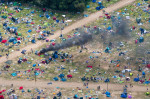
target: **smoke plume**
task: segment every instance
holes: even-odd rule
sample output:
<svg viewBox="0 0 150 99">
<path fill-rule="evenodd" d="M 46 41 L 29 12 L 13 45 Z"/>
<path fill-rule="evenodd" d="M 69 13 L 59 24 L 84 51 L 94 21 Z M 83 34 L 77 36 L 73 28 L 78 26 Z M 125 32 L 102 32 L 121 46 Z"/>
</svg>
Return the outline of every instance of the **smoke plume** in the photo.
<svg viewBox="0 0 150 99">
<path fill-rule="evenodd" d="M 103 42 L 107 41 L 108 42 L 114 42 L 114 39 L 116 39 L 116 41 L 126 39 L 130 37 L 130 35 L 128 31 L 128 26 L 127 21 L 123 18 L 118 19 L 114 17 L 112 17 L 112 26 L 113 30 L 102 29 L 98 27 L 96 29 L 94 28 L 87 28 L 86 32 L 85 33 L 85 28 L 81 28 L 76 30 L 80 33 L 80 35 L 70 38 L 65 41 L 61 43 L 56 43 L 54 46 L 52 45 L 51 44 L 49 48 L 43 48 L 40 52 L 40 53 L 44 53 L 49 51 L 53 51 L 62 49 L 74 46 L 78 46 L 83 45 L 90 41 L 92 41 L 92 40 L 97 38 L 98 36 L 100 40 L 101 38 Z"/>
</svg>

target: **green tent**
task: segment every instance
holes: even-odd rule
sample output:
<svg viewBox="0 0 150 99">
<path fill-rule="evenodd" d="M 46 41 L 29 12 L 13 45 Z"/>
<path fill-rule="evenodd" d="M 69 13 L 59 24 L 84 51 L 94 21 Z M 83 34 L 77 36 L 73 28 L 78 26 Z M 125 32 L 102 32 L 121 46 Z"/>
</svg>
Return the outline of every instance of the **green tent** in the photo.
<svg viewBox="0 0 150 99">
<path fill-rule="evenodd" d="M 120 83 L 124 83 L 124 81 L 120 81 L 119 83 L 122 84 Z"/>
<path fill-rule="evenodd" d="M 47 22 L 43 24 L 46 26 L 48 26 L 48 22 Z"/>
<path fill-rule="evenodd" d="M 44 57 L 44 55 L 40 55 L 40 57 Z"/>
<path fill-rule="evenodd" d="M 8 17 L 6 16 L 2 16 L 3 19 L 6 19 Z"/>
<path fill-rule="evenodd" d="M 21 36 L 21 33 L 18 33 L 18 36 Z"/>
<path fill-rule="evenodd" d="M 28 92 L 31 92 L 30 88 L 29 90 L 28 88 Z"/>
<path fill-rule="evenodd" d="M 147 92 L 144 94 L 149 95 L 150 95 L 150 92 Z"/>
<path fill-rule="evenodd" d="M 18 4 L 19 3 L 15 2 L 14 1 L 13 6 L 17 6 Z"/>
</svg>

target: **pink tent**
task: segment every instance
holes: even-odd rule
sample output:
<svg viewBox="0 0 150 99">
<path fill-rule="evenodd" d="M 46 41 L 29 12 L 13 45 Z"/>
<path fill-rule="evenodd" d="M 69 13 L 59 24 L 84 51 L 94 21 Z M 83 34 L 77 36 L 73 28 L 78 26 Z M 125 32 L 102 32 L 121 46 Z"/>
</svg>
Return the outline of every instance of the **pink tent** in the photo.
<svg viewBox="0 0 150 99">
<path fill-rule="evenodd" d="M 53 20 L 56 20 L 56 17 L 53 17 Z"/>
<path fill-rule="evenodd" d="M 53 47 L 55 44 L 55 42 L 52 42 Z"/>
</svg>

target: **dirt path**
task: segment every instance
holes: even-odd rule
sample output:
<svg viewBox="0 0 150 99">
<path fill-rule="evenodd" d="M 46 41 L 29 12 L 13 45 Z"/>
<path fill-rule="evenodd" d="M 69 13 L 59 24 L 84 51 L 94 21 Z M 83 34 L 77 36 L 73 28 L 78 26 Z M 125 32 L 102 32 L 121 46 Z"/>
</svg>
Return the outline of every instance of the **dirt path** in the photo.
<svg viewBox="0 0 150 99">
<path fill-rule="evenodd" d="M 90 16 L 77 21 L 78 22 L 76 22 L 69 26 L 64 28 L 63 33 L 64 34 L 66 34 L 70 32 L 74 29 L 82 26 L 87 24 L 88 23 L 92 22 L 99 18 L 99 16 L 102 16 L 103 14 L 103 12 L 102 11 L 98 11 L 98 12 L 91 14 Z M 9 55 L 9 60 L 13 60 L 17 57 L 22 55 L 21 52 L 23 49 L 27 50 L 27 52 L 30 52 L 32 47 L 32 49 L 36 49 L 38 48 L 47 42 L 43 41 L 37 41 L 36 44 L 31 44 L 27 46 L 24 46 L 26 47 L 20 49 L 20 51 L 15 51 Z M 121 0 L 121 1 L 111 6 L 108 6 L 110 7 L 104 9 L 107 13 L 108 11 L 108 13 L 116 10 L 132 3 L 137 0 Z M 56 35 L 49 36 L 48 39 L 53 39 L 59 37 L 61 32 L 59 29 L 58 32 L 57 30 L 54 34 Z M 7 61 L 7 60 L 6 56 L 4 56 L 0 58 L 0 64 L 1 64 L 6 61 Z"/>
<path fill-rule="evenodd" d="M 0 85 L 9 86 L 12 84 L 13 84 L 15 88 L 16 87 L 20 88 L 18 87 L 23 86 L 25 88 L 53 88 L 55 89 L 57 87 L 69 89 L 72 88 L 72 89 L 75 88 L 79 87 L 80 88 L 85 89 L 87 88 L 83 86 L 83 83 L 73 82 L 52 82 L 52 84 L 50 85 L 46 84 L 50 82 L 51 81 L 42 81 L 38 80 L 35 84 L 35 81 L 21 80 L 7 80 L 0 78 Z M 109 84 L 108 86 L 109 90 L 116 91 L 122 91 L 123 89 L 124 84 Z M 128 91 L 140 92 L 144 92 L 148 89 L 147 88 L 146 86 L 142 86 L 138 85 L 140 86 L 133 86 L 133 88 L 128 88 Z M 89 83 L 89 89 L 97 89 L 97 85 L 98 87 L 100 84 L 101 88 L 101 89 L 105 89 L 106 91 L 107 87 L 107 84 L 105 83 Z M 149 88 L 150 90 L 150 85 Z"/>
</svg>

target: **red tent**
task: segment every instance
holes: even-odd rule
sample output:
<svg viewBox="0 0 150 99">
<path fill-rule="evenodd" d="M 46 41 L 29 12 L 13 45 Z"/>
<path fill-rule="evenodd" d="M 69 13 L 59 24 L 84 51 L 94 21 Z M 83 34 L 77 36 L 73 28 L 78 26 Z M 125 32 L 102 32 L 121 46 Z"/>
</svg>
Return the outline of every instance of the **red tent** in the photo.
<svg viewBox="0 0 150 99">
<path fill-rule="evenodd" d="M 87 66 L 88 68 L 92 68 L 92 66 Z"/>
<path fill-rule="evenodd" d="M 72 75 L 67 75 L 68 78 L 72 78 Z"/>
<path fill-rule="evenodd" d="M 23 88 L 23 86 L 19 87 L 20 90 L 24 89 Z"/>
<path fill-rule="evenodd" d="M 1 43 L 6 43 L 8 41 L 6 40 L 2 40 Z"/>
<path fill-rule="evenodd" d="M 2 91 L 0 91 L 0 94 L 2 94 Z"/>
<path fill-rule="evenodd" d="M 147 64 L 147 68 L 150 68 L 150 64 Z"/>
</svg>

